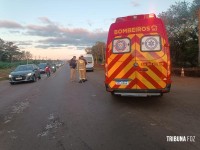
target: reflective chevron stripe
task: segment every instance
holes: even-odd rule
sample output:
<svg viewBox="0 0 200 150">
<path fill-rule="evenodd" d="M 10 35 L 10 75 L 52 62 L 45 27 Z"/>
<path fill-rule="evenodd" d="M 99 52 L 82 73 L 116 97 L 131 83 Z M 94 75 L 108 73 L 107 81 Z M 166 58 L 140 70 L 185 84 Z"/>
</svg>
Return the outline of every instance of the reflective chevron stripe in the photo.
<svg viewBox="0 0 200 150">
<path fill-rule="evenodd" d="M 163 79 L 167 78 L 167 72 L 168 68 L 167 55 L 166 55 L 164 50 L 164 46 L 162 46 L 162 50 L 158 52 L 142 52 L 141 49 L 140 40 L 144 35 L 145 34 L 141 34 L 135 35 L 132 34 L 128 36 L 131 40 L 132 42 L 131 49 L 131 53 L 125 54 L 112 54 L 112 42 L 109 44 L 108 49 L 107 55 L 108 55 L 107 65 L 108 75 L 106 81 L 111 89 L 161 89 L 166 87 L 166 81 Z M 123 79 L 128 81 L 128 85 L 117 85 L 116 82 L 117 79 Z M 134 67 L 134 62 L 138 63 L 139 67 Z M 161 37 L 161 38 L 162 43 L 166 43 L 165 42 L 164 38 Z M 157 35 L 157 33 L 153 33 L 150 35 Z M 141 70 L 145 67 L 145 71 Z M 119 37 L 122 38 L 124 37 Z"/>
</svg>

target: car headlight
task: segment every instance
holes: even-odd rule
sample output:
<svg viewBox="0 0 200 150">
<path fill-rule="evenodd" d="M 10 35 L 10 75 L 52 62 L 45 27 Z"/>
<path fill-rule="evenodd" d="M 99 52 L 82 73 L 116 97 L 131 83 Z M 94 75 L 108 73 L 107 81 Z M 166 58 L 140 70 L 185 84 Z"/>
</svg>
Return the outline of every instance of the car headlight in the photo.
<svg viewBox="0 0 200 150">
<path fill-rule="evenodd" d="M 10 73 L 9 78 L 12 78 L 12 75 Z"/>
<path fill-rule="evenodd" d="M 51 68 L 56 68 L 54 66 Z"/>
<path fill-rule="evenodd" d="M 31 76 L 32 74 L 33 73 L 28 73 L 27 76 Z"/>
</svg>

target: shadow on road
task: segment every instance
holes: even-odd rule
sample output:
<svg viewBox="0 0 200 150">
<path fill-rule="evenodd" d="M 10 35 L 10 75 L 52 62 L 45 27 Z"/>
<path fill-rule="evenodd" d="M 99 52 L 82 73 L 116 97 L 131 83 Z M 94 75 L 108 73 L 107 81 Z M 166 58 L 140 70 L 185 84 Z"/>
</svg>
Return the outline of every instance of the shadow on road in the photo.
<svg viewBox="0 0 200 150">
<path fill-rule="evenodd" d="M 151 109 L 158 108 L 167 107 L 165 106 L 169 105 L 167 101 L 167 98 L 165 96 L 161 97 L 128 97 L 116 96 L 112 96 L 111 99 L 113 104 L 114 102 L 115 106 L 116 104 L 121 106 L 122 105 L 134 108 Z"/>
</svg>

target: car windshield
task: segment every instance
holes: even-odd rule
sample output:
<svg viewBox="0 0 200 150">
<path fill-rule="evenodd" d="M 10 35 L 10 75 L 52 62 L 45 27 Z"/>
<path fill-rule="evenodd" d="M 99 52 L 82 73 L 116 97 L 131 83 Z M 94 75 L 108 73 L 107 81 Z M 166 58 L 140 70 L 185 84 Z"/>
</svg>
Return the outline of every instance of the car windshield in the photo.
<svg viewBox="0 0 200 150">
<path fill-rule="evenodd" d="M 92 57 L 83 57 L 85 58 L 87 62 L 92 62 Z"/>
<path fill-rule="evenodd" d="M 16 71 L 20 71 L 33 70 L 33 67 L 30 65 L 22 65 L 18 66 L 15 70 Z"/>
<path fill-rule="evenodd" d="M 40 69 L 44 69 L 47 65 L 46 63 L 42 63 L 38 65 Z"/>
</svg>

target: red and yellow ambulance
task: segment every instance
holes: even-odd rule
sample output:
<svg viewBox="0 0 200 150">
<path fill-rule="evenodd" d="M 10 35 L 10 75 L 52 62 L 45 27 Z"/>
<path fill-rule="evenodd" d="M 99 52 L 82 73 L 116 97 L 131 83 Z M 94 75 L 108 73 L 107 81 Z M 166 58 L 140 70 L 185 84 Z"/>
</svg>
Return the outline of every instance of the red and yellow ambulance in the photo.
<svg viewBox="0 0 200 150">
<path fill-rule="evenodd" d="M 105 80 L 106 90 L 116 95 L 129 96 L 157 96 L 161 95 L 170 91 L 171 83 L 171 71 L 170 52 L 168 40 L 166 30 L 162 20 L 159 18 L 157 18 L 155 14 L 145 14 L 143 15 L 137 15 L 122 17 L 117 18 L 115 23 L 111 24 L 108 35 L 106 53 L 105 76 Z"/>
</svg>

